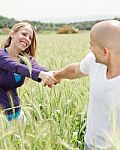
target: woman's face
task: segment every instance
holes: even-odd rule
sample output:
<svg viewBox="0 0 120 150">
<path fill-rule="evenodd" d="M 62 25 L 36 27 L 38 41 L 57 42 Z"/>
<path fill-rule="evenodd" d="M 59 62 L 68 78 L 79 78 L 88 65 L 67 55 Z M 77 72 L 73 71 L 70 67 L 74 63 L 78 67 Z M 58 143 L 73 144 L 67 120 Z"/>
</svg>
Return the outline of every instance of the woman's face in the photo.
<svg viewBox="0 0 120 150">
<path fill-rule="evenodd" d="M 12 36 L 11 34 L 12 40 L 13 41 L 11 41 L 15 49 L 20 52 L 25 50 L 26 49 L 31 45 L 31 41 L 33 37 L 33 32 L 32 28 L 28 25 L 27 25 L 23 27 L 22 27 L 16 32 L 13 31 Z"/>
</svg>

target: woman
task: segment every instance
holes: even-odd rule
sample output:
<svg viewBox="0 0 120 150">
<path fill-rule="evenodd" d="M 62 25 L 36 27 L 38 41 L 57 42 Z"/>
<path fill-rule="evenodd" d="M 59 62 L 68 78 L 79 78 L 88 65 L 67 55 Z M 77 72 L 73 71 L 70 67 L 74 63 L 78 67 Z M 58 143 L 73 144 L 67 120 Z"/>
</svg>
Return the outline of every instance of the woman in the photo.
<svg viewBox="0 0 120 150">
<path fill-rule="evenodd" d="M 12 27 L 10 34 L 3 47 L 0 51 L 0 105 L 5 111 L 6 116 L 8 120 L 8 121 L 12 121 L 14 119 L 20 118 L 22 115 L 22 111 L 20 105 L 20 101 L 17 92 L 17 87 L 19 87 L 24 83 L 25 77 L 28 77 L 38 82 L 42 81 L 48 85 L 53 85 L 51 84 L 57 83 L 57 81 L 48 70 L 38 65 L 33 57 L 35 56 L 36 48 L 36 39 L 35 32 L 33 28 L 29 23 L 25 22 L 21 22 L 16 24 Z M 29 63 L 31 64 L 31 69 L 27 66 L 26 62 L 21 58 L 24 56 L 28 56 Z"/>
</svg>

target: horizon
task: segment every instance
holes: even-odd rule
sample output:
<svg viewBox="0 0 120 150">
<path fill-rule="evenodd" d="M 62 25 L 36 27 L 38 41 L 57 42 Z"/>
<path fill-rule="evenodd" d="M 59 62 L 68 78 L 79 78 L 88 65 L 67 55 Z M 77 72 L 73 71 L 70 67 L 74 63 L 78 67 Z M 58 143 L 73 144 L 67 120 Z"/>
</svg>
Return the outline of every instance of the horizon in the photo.
<svg viewBox="0 0 120 150">
<path fill-rule="evenodd" d="M 16 18 L 10 17 L 12 18 L 5 16 L 4 16 L 0 14 L 0 16 L 5 17 L 9 19 L 13 18 L 14 19 L 17 21 L 27 20 L 30 21 L 37 21 L 43 23 L 59 23 L 57 24 L 62 23 L 74 23 L 78 22 L 91 21 L 102 20 L 106 19 L 110 19 L 119 18 L 119 16 L 108 15 L 98 16 L 100 15 L 96 16 L 95 15 L 93 16 L 73 16 L 75 17 L 71 16 L 73 17 L 61 18 L 43 18 L 37 19 L 33 18 L 35 19 L 29 18 L 28 19 L 22 18 Z"/>
</svg>

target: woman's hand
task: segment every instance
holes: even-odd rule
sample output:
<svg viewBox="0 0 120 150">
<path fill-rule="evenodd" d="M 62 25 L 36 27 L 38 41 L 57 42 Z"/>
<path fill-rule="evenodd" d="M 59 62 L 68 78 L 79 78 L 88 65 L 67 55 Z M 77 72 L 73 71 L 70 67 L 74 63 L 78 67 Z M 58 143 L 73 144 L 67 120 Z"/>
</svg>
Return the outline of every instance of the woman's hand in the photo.
<svg viewBox="0 0 120 150">
<path fill-rule="evenodd" d="M 43 83 L 44 83 L 44 86 L 49 85 L 47 86 L 51 88 L 52 86 L 53 85 L 58 83 L 61 82 L 53 77 L 53 72 L 52 71 L 48 72 L 41 71 L 39 75 L 39 78 L 41 78 Z"/>
</svg>

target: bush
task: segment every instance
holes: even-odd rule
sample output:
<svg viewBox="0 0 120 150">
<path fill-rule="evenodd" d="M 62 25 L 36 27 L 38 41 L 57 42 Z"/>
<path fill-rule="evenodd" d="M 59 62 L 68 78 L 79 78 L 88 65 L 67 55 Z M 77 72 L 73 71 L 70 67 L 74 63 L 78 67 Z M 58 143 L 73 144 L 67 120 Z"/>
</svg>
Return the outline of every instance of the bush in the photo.
<svg viewBox="0 0 120 150">
<path fill-rule="evenodd" d="M 9 33 L 10 31 L 10 29 L 6 27 L 4 27 L 3 29 L 2 27 L 2 32 L 5 33 Z"/>
<path fill-rule="evenodd" d="M 76 28 L 69 25 L 64 25 L 58 29 L 57 32 L 59 34 L 65 34 L 78 33 L 79 31 L 80 30 Z"/>
</svg>

